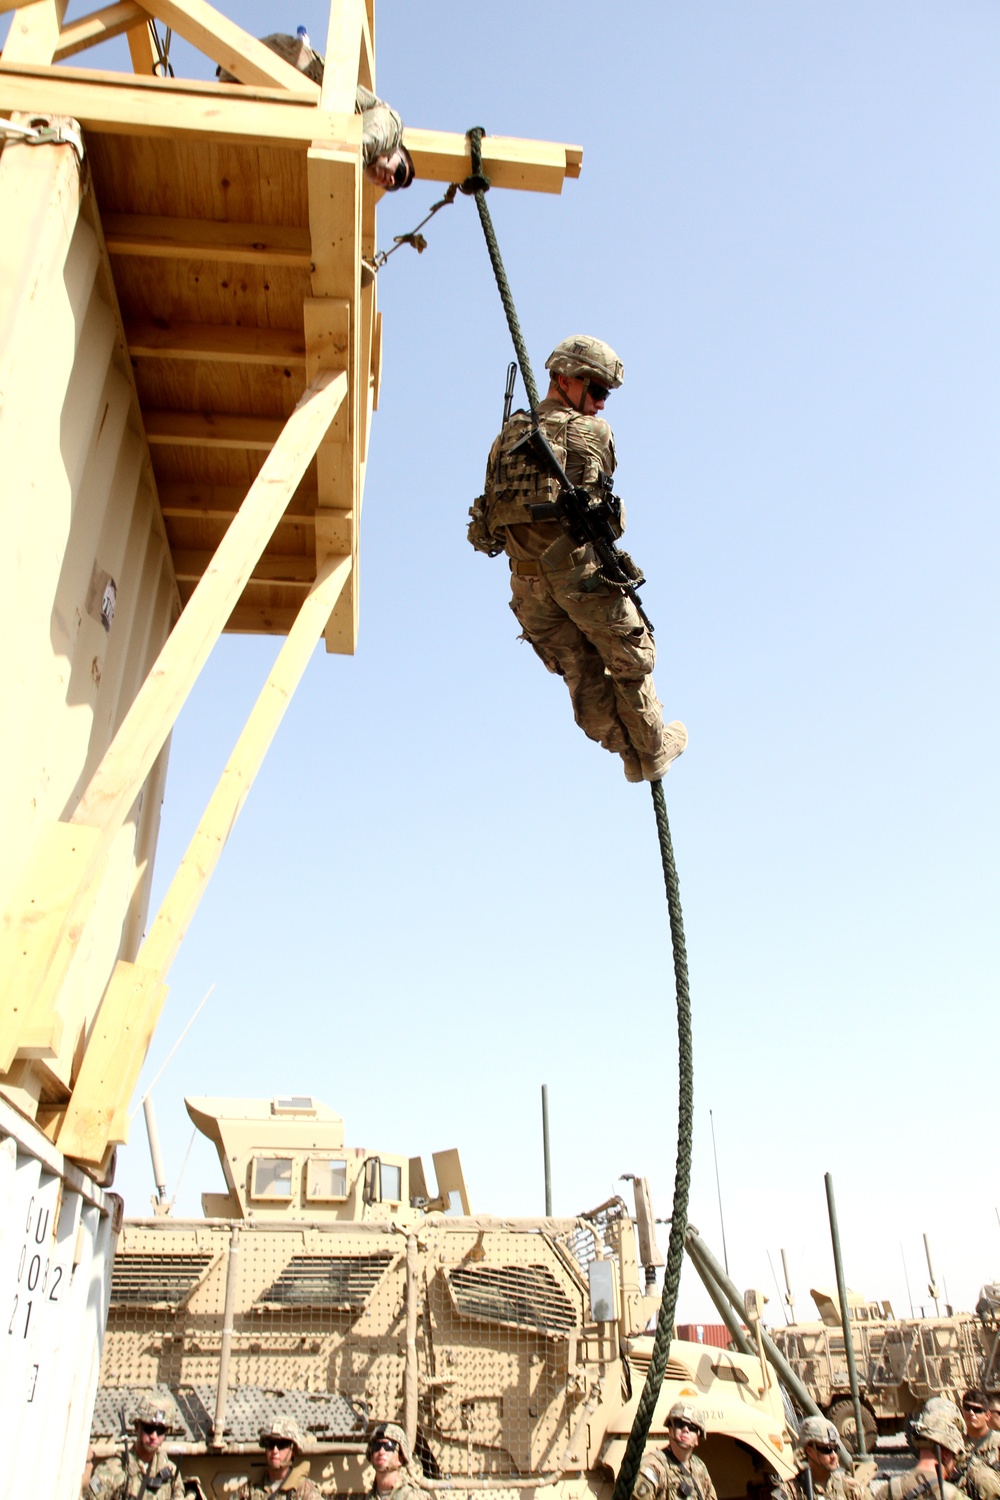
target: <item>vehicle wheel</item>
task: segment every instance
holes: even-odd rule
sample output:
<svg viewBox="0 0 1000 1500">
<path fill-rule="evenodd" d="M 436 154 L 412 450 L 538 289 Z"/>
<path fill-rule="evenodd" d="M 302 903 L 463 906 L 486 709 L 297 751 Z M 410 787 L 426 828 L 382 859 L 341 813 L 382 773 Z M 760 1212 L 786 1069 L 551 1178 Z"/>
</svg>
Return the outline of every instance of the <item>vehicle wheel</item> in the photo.
<svg viewBox="0 0 1000 1500">
<path fill-rule="evenodd" d="M 849 1452 L 856 1455 L 858 1451 L 855 1414 L 853 1400 L 849 1398 L 841 1398 L 832 1403 L 828 1411 L 828 1416 L 835 1426 Z M 866 1452 L 872 1453 L 877 1437 L 877 1423 L 874 1415 L 862 1401 L 861 1407 L 862 1421 Z"/>
</svg>

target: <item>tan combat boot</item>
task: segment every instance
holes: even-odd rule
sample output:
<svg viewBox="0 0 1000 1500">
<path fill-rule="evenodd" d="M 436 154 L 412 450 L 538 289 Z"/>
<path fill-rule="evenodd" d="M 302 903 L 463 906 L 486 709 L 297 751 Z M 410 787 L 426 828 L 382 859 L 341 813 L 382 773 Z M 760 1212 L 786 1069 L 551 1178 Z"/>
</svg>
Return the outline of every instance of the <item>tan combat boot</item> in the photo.
<svg viewBox="0 0 1000 1500">
<path fill-rule="evenodd" d="M 655 757 L 640 759 L 643 780 L 651 782 L 659 780 L 665 775 L 670 765 L 687 748 L 688 734 L 683 722 L 673 721 L 664 726 L 662 744 L 659 752 Z"/>
</svg>

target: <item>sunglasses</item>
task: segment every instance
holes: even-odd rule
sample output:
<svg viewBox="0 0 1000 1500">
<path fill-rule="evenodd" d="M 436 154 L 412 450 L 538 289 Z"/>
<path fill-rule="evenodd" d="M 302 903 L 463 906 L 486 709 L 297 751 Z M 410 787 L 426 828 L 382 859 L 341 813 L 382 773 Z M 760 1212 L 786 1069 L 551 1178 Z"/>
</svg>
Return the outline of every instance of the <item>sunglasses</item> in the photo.
<svg viewBox="0 0 1000 1500">
<path fill-rule="evenodd" d="M 962 1410 L 970 1414 L 976 1414 L 974 1415 L 984 1414 L 986 1410 L 982 1405 L 963 1403 Z"/>
<path fill-rule="evenodd" d="M 398 1444 L 395 1440 L 379 1439 L 372 1443 L 370 1446 L 369 1452 L 373 1454 L 380 1451 L 390 1453 L 396 1452 L 398 1448 Z"/>
<path fill-rule="evenodd" d="M 679 1420 L 675 1419 L 671 1425 L 675 1431 L 689 1431 L 701 1436 L 702 1429 L 697 1424 L 683 1419 Z"/>
<path fill-rule="evenodd" d="M 167 1430 L 165 1424 L 140 1422 L 139 1426 L 142 1432 L 147 1435 L 153 1435 L 164 1436 Z"/>
<path fill-rule="evenodd" d="M 265 1450 L 274 1449 L 281 1451 L 285 1450 L 291 1447 L 291 1440 L 275 1437 L 269 1437 L 261 1440 L 261 1445 Z"/>
<path fill-rule="evenodd" d="M 610 393 L 610 388 L 597 382 L 591 381 L 588 387 L 588 392 L 595 402 L 606 401 Z"/>
<path fill-rule="evenodd" d="M 814 1448 L 817 1453 L 828 1456 L 837 1452 L 837 1444 L 827 1444 L 815 1443 L 810 1445 Z"/>
</svg>

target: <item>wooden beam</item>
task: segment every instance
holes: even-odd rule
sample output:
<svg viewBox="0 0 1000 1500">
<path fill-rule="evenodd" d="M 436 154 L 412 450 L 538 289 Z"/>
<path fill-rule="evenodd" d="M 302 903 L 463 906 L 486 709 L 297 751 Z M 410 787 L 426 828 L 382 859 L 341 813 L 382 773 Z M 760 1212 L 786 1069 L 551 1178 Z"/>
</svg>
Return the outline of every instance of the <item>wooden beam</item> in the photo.
<svg viewBox="0 0 1000 1500">
<path fill-rule="evenodd" d="M 124 1119 L 167 992 L 164 980 L 245 802 L 250 789 L 348 575 L 350 558 L 329 559 L 302 605 L 133 964 L 119 963 L 103 999 L 58 1136 L 59 1148 L 69 1157 L 89 1162 L 100 1162 L 114 1134 L 116 1120 Z"/>
<path fill-rule="evenodd" d="M 134 358 L 153 358 L 182 361 L 200 361 L 252 365 L 305 367 L 305 340 L 302 330 L 165 322 L 135 319 L 126 321 L 126 336 L 130 355 Z"/>
<path fill-rule="evenodd" d="M 158 491 L 162 514 L 168 519 L 188 519 L 229 521 L 239 509 L 245 496 L 245 488 L 238 486 L 215 486 L 176 482 L 159 482 Z M 313 525 L 317 500 L 316 491 L 299 489 L 288 504 L 281 521 L 308 527 Z"/>
<path fill-rule="evenodd" d="M 51 65 L 58 44 L 61 27 L 68 0 L 34 0 L 17 8 L 3 48 L 2 58 L 5 63 Z"/>
<path fill-rule="evenodd" d="M 364 0 L 340 0 L 331 4 L 325 55 L 324 74 L 321 95 L 321 107 L 327 110 L 345 113 L 354 109 L 364 31 L 366 26 Z"/>
<path fill-rule="evenodd" d="M 0 1042 L 0 1071 L 4 1050 L 21 1046 L 21 1039 L 51 1034 L 60 991 L 83 932 L 107 853 L 122 826 L 187 697 L 323 437 L 347 393 L 346 376 L 323 375 L 308 387 L 260 472 L 172 632 L 162 648 L 66 827 L 75 831 L 85 846 L 83 858 L 71 868 L 73 877 L 44 876 L 34 861 L 18 887 L 0 932 L 0 994 L 19 996 L 20 1020 Z M 61 824 L 51 837 L 65 840 Z M 61 851 L 58 843 L 51 848 L 54 862 Z"/>
<path fill-rule="evenodd" d="M 320 110 L 311 95 L 276 89 L 246 89 L 236 86 L 81 69 L 10 65 L 0 56 L 0 113 L 22 110 L 32 114 L 65 114 L 79 121 L 85 131 L 204 142 L 306 147 L 317 137 L 357 148 L 361 138 L 361 116 L 334 116 Z"/>
<path fill-rule="evenodd" d="M 141 77 L 155 77 L 159 57 L 153 45 L 148 15 L 143 22 L 127 31 L 126 36 L 134 72 Z"/>
<path fill-rule="evenodd" d="M 151 9 L 154 15 L 244 84 L 284 88 L 296 93 L 309 93 L 318 103 L 320 88 L 297 69 L 204 0 L 152 0 Z"/>
<path fill-rule="evenodd" d="M 189 413 L 166 411 L 151 411 L 143 414 L 146 437 L 150 446 L 172 446 L 261 451 L 270 452 L 286 427 L 282 420 L 233 414 L 219 414 L 207 412 Z"/>
<path fill-rule="evenodd" d="M 183 259 L 281 266 L 310 270 L 312 265 L 310 234 L 307 228 L 111 213 L 102 216 L 109 253 L 154 258 Z"/>
<path fill-rule="evenodd" d="M 579 177 L 582 158 L 582 147 L 499 136 L 484 136 L 482 144 L 483 169 L 494 187 L 560 193 L 565 177 Z M 461 181 L 472 172 L 468 141 L 464 135 L 407 128 L 404 132 L 404 141 L 413 158 L 417 177 L 446 182 Z"/>
<path fill-rule="evenodd" d="M 249 582 L 278 582 L 296 586 L 311 584 L 316 575 L 315 559 L 312 555 L 275 553 L 269 552 L 263 555 L 254 566 Z M 177 580 L 199 580 L 212 563 L 213 554 L 210 550 L 180 549 L 171 554 Z"/>
<path fill-rule="evenodd" d="M 148 14 L 133 0 L 118 0 L 118 3 L 107 5 L 98 10 L 65 25 L 61 29 L 53 60 L 58 62 L 100 43 L 134 29 L 138 30 L 148 27 Z"/>
</svg>

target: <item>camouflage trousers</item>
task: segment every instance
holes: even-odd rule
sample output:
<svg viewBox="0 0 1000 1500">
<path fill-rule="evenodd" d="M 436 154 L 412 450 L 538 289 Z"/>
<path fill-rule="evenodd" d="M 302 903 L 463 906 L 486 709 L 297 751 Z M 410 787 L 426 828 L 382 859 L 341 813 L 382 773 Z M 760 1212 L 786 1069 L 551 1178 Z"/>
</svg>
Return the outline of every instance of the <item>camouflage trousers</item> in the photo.
<svg viewBox="0 0 1000 1500">
<path fill-rule="evenodd" d="M 511 608 L 527 640 L 547 667 L 566 681 L 576 721 L 586 735 L 614 754 L 633 750 L 644 759 L 653 759 L 660 751 L 663 739 L 662 710 L 650 675 L 655 661 L 654 643 L 630 599 L 605 583 L 591 587 L 597 566 L 588 558 L 579 566 L 547 572 L 535 564 L 513 563 Z"/>
</svg>

